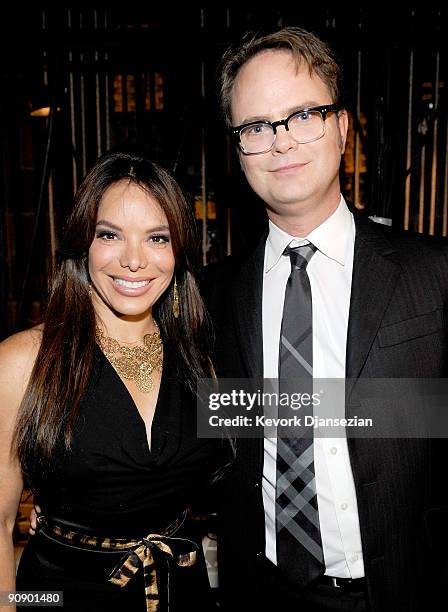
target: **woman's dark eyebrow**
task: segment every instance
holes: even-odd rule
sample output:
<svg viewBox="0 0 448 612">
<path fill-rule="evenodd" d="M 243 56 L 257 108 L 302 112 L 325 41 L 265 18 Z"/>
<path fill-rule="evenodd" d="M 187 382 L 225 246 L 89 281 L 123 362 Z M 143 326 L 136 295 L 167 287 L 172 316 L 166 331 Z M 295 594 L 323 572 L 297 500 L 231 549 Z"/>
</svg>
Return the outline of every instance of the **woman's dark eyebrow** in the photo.
<svg viewBox="0 0 448 612">
<path fill-rule="evenodd" d="M 102 220 L 102 219 L 97 221 L 96 226 L 102 225 L 113 229 L 117 231 L 122 231 L 122 228 L 121 228 L 106 220 Z"/>
<path fill-rule="evenodd" d="M 110 228 L 120 232 L 122 231 L 122 229 L 111 222 L 101 219 L 102 220 L 98 220 L 96 225 L 97 227 L 101 225 L 102 226 Z M 153 227 L 147 230 L 147 233 L 153 232 L 164 231 L 169 231 L 169 226 L 167 225 L 161 225 L 159 226 Z"/>
</svg>

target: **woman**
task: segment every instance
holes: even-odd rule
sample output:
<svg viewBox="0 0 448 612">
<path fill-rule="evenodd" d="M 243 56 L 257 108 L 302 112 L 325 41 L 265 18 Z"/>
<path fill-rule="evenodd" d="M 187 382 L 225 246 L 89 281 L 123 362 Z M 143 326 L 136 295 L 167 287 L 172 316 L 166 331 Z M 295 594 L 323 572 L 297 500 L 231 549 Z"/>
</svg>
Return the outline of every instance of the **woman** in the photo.
<svg viewBox="0 0 448 612">
<path fill-rule="evenodd" d="M 11 534 L 25 477 L 42 512 L 37 533 L 24 548 L 17 575 L 17 590 L 63 591 L 64 610 L 161 610 L 188 607 L 197 610 L 213 610 L 201 546 L 192 540 L 187 510 L 210 479 L 218 458 L 216 444 L 196 438 L 195 393 L 197 378 L 214 376 L 207 351 L 207 328 L 204 307 L 194 276 L 196 248 L 194 218 L 175 180 L 160 167 L 133 153 L 109 153 L 100 158 L 79 188 L 61 245 L 60 259 L 42 326 L 15 335 L 0 344 L 0 591 L 14 591 L 14 558 Z"/>
</svg>

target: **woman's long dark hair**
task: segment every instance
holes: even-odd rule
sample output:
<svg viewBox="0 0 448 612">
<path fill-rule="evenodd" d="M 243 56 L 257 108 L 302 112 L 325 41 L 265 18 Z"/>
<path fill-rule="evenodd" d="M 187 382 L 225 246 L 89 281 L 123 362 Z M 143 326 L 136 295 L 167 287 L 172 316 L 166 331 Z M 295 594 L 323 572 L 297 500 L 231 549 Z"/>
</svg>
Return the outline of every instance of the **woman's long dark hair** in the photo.
<svg viewBox="0 0 448 612">
<path fill-rule="evenodd" d="M 175 262 L 175 270 L 180 302 L 180 314 L 176 320 L 172 311 L 173 297 L 172 284 L 159 299 L 153 311 L 168 344 L 174 343 L 178 358 L 179 374 L 185 384 L 195 393 L 198 378 L 213 376 L 213 370 L 209 359 L 208 326 L 204 305 L 197 286 L 195 275 L 199 259 L 199 245 L 193 213 L 176 181 L 164 169 L 135 153 L 116 152 L 106 154 L 99 159 L 83 181 L 76 195 L 74 208 L 69 218 L 62 238 L 57 269 L 53 279 L 43 322 L 42 340 L 35 364 L 20 409 L 13 442 L 26 476 L 30 474 L 31 460 L 35 470 L 37 460 L 44 468 L 48 465 L 58 439 L 63 434 L 66 448 L 70 447 L 74 422 L 93 367 L 95 344 L 95 314 L 89 294 L 88 252 L 95 235 L 98 208 L 106 189 L 119 181 L 129 181 L 146 190 L 159 204 L 168 219 Z"/>
</svg>

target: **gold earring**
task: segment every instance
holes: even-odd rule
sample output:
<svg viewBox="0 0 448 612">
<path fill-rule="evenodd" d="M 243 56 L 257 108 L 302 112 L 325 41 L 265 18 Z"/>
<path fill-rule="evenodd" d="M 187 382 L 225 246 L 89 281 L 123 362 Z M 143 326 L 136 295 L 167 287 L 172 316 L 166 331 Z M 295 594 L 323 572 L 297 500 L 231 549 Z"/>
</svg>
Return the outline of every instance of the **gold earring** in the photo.
<svg viewBox="0 0 448 612">
<path fill-rule="evenodd" d="M 175 280 L 173 288 L 173 301 L 172 308 L 173 316 L 177 319 L 179 316 L 180 309 L 179 300 L 179 296 L 176 277 L 175 276 Z"/>
<path fill-rule="evenodd" d="M 88 289 L 88 293 L 90 298 L 92 298 L 93 293 L 92 286 L 89 282 Z"/>
</svg>

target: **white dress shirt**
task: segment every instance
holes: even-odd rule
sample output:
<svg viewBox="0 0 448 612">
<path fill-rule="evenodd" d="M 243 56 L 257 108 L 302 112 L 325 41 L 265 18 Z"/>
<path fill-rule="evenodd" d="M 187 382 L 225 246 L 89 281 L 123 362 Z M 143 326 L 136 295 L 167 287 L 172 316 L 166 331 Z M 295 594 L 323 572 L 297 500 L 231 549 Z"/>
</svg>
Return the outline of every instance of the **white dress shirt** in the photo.
<svg viewBox="0 0 448 612">
<path fill-rule="evenodd" d="M 341 195 L 340 204 L 334 213 L 322 224 L 305 237 L 297 238 L 287 234 L 271 222 L 265 249 L 262 314 L 263 330 L 264 378 L 278 379 L 279 342 L 286 284 L 291 271 L 290 258 L 282 255 L 287 245 L 294 247 L 309 241 L 316 246 L 317 250 L 307 266 L 312 295 L 313 319 L 313 378 L 345 378 L 346 346 L 354 250 L 355 228 L 353 217 Z M 321 537 L 327 575 L 348 578 L 358 578 L 364 576 L 364 570 L 356 495 L 350 463 L 346 437 L 334 438 L 314 437 L 314 459 Z M 276 481 L 276 438 L 265 438 L 262 489 L 265 515 L 266 555 L 276 565 L 275 495 Z"/>
</svg>

